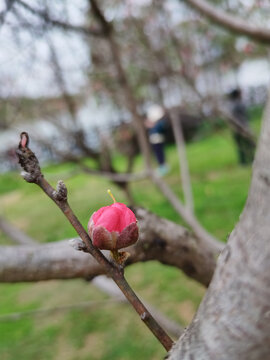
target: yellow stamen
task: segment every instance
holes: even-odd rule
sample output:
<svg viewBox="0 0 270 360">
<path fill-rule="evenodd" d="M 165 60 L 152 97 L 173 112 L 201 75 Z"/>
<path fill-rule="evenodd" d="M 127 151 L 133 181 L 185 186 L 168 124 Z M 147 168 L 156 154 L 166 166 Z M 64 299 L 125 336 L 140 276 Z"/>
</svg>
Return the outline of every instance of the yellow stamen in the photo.
<svg viewBox="0 0 270 360">
<path fill-rule="evenodd" d="M 112 198 L 114 203 L 116 203 L 116 200 L 112 193 L 110 189 L 108 189 L 107 192 L 111 197 Z"/>
</svg>

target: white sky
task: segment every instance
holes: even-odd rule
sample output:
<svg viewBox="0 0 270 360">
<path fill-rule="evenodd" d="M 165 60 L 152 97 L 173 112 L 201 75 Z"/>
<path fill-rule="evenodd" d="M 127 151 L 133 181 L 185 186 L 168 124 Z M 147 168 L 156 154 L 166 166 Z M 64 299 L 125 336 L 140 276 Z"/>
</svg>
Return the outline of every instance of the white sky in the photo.
<svg viewBox="0 0 270 360">
<path fill-rule="evenodd" d="M 44 96 L 53 96 L 59 94 L 49 63 L 49 51 L 46 42 L 46 38 L 41 37 L 31 36 L 27 30 L 23 31 L 18 34 L 13 34 L 10 26 L 14 21 L 12 14 L 8 14 L 6 18 L 6 22 L 0 29 L 0 96 L 14 96 L 18 95 L 35 97 Z M 55 30 L 50 34 L 58 54 L 59 62 L 67 75 L 69 91 L 76 92 L 84 85 L 85 73 L 84 73 L 89 65 L 89 49 L 86 45 L 83 38 L 71 33 L 65 34 L 61 31 Z M 243 65 L 238 76 L 239 84 L 244 86 L 252 84 L 257 85 L 265 84 L 269 82 L 269 67 L 266 61 L 259 61 Z M 57 10 L 62 9 L 62 5 L 66 3 L 65 11 L 62 15 L 61 20 L 69 19 L 72 23 L 79 24 L 83 24 L 85 20 L 85 7 L 87 2 L 82 0 L 70 1 L 56 0 L 49 3 Z M 169 11 L 175 16 L 171 17 L 173 21 L 179 20 L 182 16 L 179 11 L 178 1 L 172 1 L 167 3 Z M 142 5 L 149 4 L 152 0 L 127 0 L 127 4 L 126 8 L 135 11 Z M 0 11 L 5 8 L 5 0 L 0 0 Z M 230 83 L 232 77 L 228 74 L 225 83 Z M 36 21 L 36 17 L 27 15 L 31 21 Z M 113 17 L 118 15 L 113 12 L 107 15 Z M 254 0 L 242 0 L 242 2 L 250 3 Z M 29 1 L 34 7 L 37 1 Z"/>
<path fill-rule="evenodd" d="M 13 96 L 18 95 L 38 97 L 44 95 L 56 95 L 58 92 L 50 66 L 49 61 L 49 50 L 46 41 L 46 37 L 31 36 L 30 32 L 26 30 L 16 34 L 13 33 L 11 24 L 15 22 L 12 14 L 9 13 L 5 19 L 5 23 L 0 29 L 0 95 L 5 96 Z M 89 59 L 87 47 L 81 37 L 70 33 L 66 34 L 55 29 L 50 35 L 57 51 L 59 60 L 64 71 L 68 72 L 68 86 L 71 91 L 77 92 L 84 83 L 84 79 L 83 72 L 88 64 Z M 80 9 L 80 5 L 74 7 L 74 2 L 69 2 L 68 13 L 72 11 L 72 23 L 79 24 L 84 22 L 84 10 Z M 3 9 L 3 0 L 0 0 L 0 9 Z M 34 18 L 30 17 L 31 22 Z M 57 4 L 56 0 L 53 4 Z"/>
</svg>

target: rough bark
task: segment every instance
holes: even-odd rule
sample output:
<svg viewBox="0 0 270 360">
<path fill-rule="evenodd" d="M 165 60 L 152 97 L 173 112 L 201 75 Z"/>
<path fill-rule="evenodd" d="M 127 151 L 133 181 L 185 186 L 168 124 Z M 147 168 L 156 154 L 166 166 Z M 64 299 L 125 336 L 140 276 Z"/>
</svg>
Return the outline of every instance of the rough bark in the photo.
<svg viewBox="0 0 270 360">
<path fill-rule="evenodd" d="M 140 228 L 140 239 L 136 245 L 127 249 L 131 255 L 128 261 L 127 265 L 145 261 L 156 260 L 164 264 L 174 266 L 180 269 L 192 278 L 207 286 L 210 281 L 215 268 L 215 261 L 219 248 L 215 251 L 211 248 L 207 248 L 201 240 L 195 237 L 184 228 L 165 219 L 160 218 L 144 209 L 138 208 L 136 212 Z M 98 275 L 104 274 L 104 269 L 88 254 L 76 251 L 69 246 L 68 241 L 61 241 L 47 244 L 23 246 L 2 246 L 0 253 L 0 282 L 7 282 L 36 281 L 54 279 L 87 278 L 93 278 Z"/>
<path fill-rule="evenodd" d="M 270 197 L 270 172 L 269 168 L 270 158 L 270 97 L 265 111 L 264 120 L 260 142 L 255 161 L 251 187 L 247 202 L 238 224 L 230 237 L 227 245 L 219 257 L 216 270 L 212 281 L 204 299 L 193 321 L 184 334 L 179 340 L 171 352 L 169 359 L 189 359 L 204 360 L 208 359 L 231 360 L 264 360 L 270 358 L 270 237 L 270 213 L 269 209 Z"/>
<path fill-rule="evenodd" d="M 98 275 L 104 273 L 104 271 L 100 265 L 96 261 L 96 260 L 85 253 L 80 253 L 75 251 L 69 245 L 67 240 L 58 242 L 40 245 L 8 246 L 2 246 L 0 253 L 0 282 L 13 282 L 36 281 L 54 279 L 87 278 L 93 274 Z"/>
</svg>

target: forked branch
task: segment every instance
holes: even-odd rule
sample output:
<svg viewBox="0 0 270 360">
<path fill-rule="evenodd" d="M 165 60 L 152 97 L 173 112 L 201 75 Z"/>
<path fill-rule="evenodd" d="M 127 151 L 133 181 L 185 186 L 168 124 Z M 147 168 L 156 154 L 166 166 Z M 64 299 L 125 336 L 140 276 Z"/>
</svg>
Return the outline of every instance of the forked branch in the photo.
<svg viewBox="0 0 270 360">
<path fill-rule="evenodd" d="M 84 243 L 88 253 L 92 255 L 96 260 L 104 269 L 107 275 L 113 279 L 127 299 L 132 305 L 140 317 L 168 352 L 172 346 L 173 342 L 167 334 L 156 321 L 136 295 L 125 279 L 123 267 L 107 259 L 98 248 L 94 247 L 90 238 L 80 222 L 73 212 L 68 203 L 67 194 L 67 189 L 65 185 L 62 181 L 59 181 L 56 190 L 47 182 L 42 173 L 40 168 L 38 159 L 28 146 L 29 142 L 29 137 L 27 132 L 21 133 L 21 137 L 17 151 L 20 164 L 25 171 L 21 174 L 27 182 L 34 183 L 40 187 L 47 195 L 59 208 L 64 214 L 78 234 Z"/>
</svg>

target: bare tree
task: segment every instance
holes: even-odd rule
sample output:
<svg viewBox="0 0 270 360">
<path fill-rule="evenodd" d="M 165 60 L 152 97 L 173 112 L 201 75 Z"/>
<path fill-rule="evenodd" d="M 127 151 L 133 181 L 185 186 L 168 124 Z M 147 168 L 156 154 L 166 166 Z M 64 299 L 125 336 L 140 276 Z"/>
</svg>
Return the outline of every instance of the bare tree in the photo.
<svg viewBox="0 0 270 360">
<path fill-rule="evenodd" d="M 63 29 L 101 37 L 108 45 L 116 79 L 127 109 L 132 113 L 134 125 L 137 130 L 146 167 L 146 172 L 194 232 L 192 235 L 181 227 L 146 212 L 142 209 L 136 209 L 137 216 L 143 225 L 141 239 L 135 247 L 129 249 L 131 256 L 127 264 L 154 259 L 166 264 L 178 267 L 191 277 L 209 287 L 196 315 L 190 325 L 172 348 L 172 341 L 136 296 L 125 280 L 122 267 L 108 260 L 107 255 L 93 246 L 91 240 L 72 211 L 67 201 L 67 189 L 61 181 L 56 190 L 45 180 L 39 167 L 38 160 L 29 148 L 27 135 L 23 133 L 19 146 L 20 162 L 26 172 L 22 175 L 27 181 L 36 183 L 55 203 L 65 215 L 83 241 L 74 240 L 73 244 L 78 249 L 91 254 L 93 258 L 67 247 L 67 241 L 46 245 L 31 245 L 15 247 L 1 247 L 0 258 L 0 280 L 4 282 L 33 281 L 44 279 L 60 278 L 93 277 L 106 273 L 113 279 L 134 307 L 141 318 L 168 351 L 170 359 L 231 359 L 262 360 L 268 358 L 270 353 L 270 306 L 270 279 L 269 264 L 270 260 L 269 233 L 269 191 L 270 177 L 268 167 L 270 159 L 269 143 L 270 131 L 270 97 L 265 110 L 263 127 L 255 161 L 251 187 L 246 205 L 239 222 L 232 233 L 225 248 L 200 225 L 192 212 L 179 201 L 165 182 L 155 176 L 152 170 L 149 150 L 141 116 L 138 110 L 140 102 L 134 94 L 132 83 L 124 64 L 123 52 L 118 40 L 115 24 L 108 21 L 98 1 L 90 0 L 90 10 L 97 24 L 95 28 L 80 27 L 58 21 L 46 12 L 38 10 L 21 1 L 16 3 L 45 21 L 44 22 Z M 248 35 L 259 41 L 269 42 L 268 30 L 246 25 L 243 21 L 214 9 L 203 0 L 189 0 L 191 4 L 218 23 L 242 34 Z M 155 82 L 161 76 L 159 70 L 155 72 Z M 215 258 L 222 249 L 215 268 Z M 190 81 L 189 74 L 185 74 L 185 79 Z M 149 242 L 149 247 L 141 245 Z M 7 233 L 10 228 L 4 227 Z"/>
<path fill-rule="evenodd" d="M 269 353 L 269 295 L 270 281 L 268 269 L 270 254 L 268 234 L 269 226 L 268 211 L 269 175 L 266 169 L 270 158 L 268 149 L 270 124 L 269 120 L 270 100 L 265 111 L 265 120 L 259 147 L 255 162 L 252 183 L 248 200 L 240 221 L 231 235 L 228 243 L 219 258 L 215 274 L 208 291 L 192 323 L 171 351 L 170 358 L 174 359 L 196 357 L 202 359 L 215 357 L 237 359 L 245 357 L 247 359 L 264 359 Z M 93 248 L 87 236 L 67 203 L 65 186 L 60 182 L 57 191 L 53 190 L 40 173 L 37 160 L 22 139 L 19 150 L 20 162 L 25 170 L 24 177 L 28 182 L 34 182 L 41 187 L 62 210 L 83 240 L 84 244 L 80 246 L 95 257 L 106 271 L 116 282 L 120 288 L 128 298 L 132 299 L 132 294 L 122 283 L 123 279 L 119 278 L 118 270 L 111 267 L 104 256 L 100 254 Z M 160 335 L 156 335 L 167 350 L 171 347 Z M 161 333 L 151 321 L 148 325 L 155 334 Z M 242 274 L 238 278 L 236 274 Z"/>
</svg>

